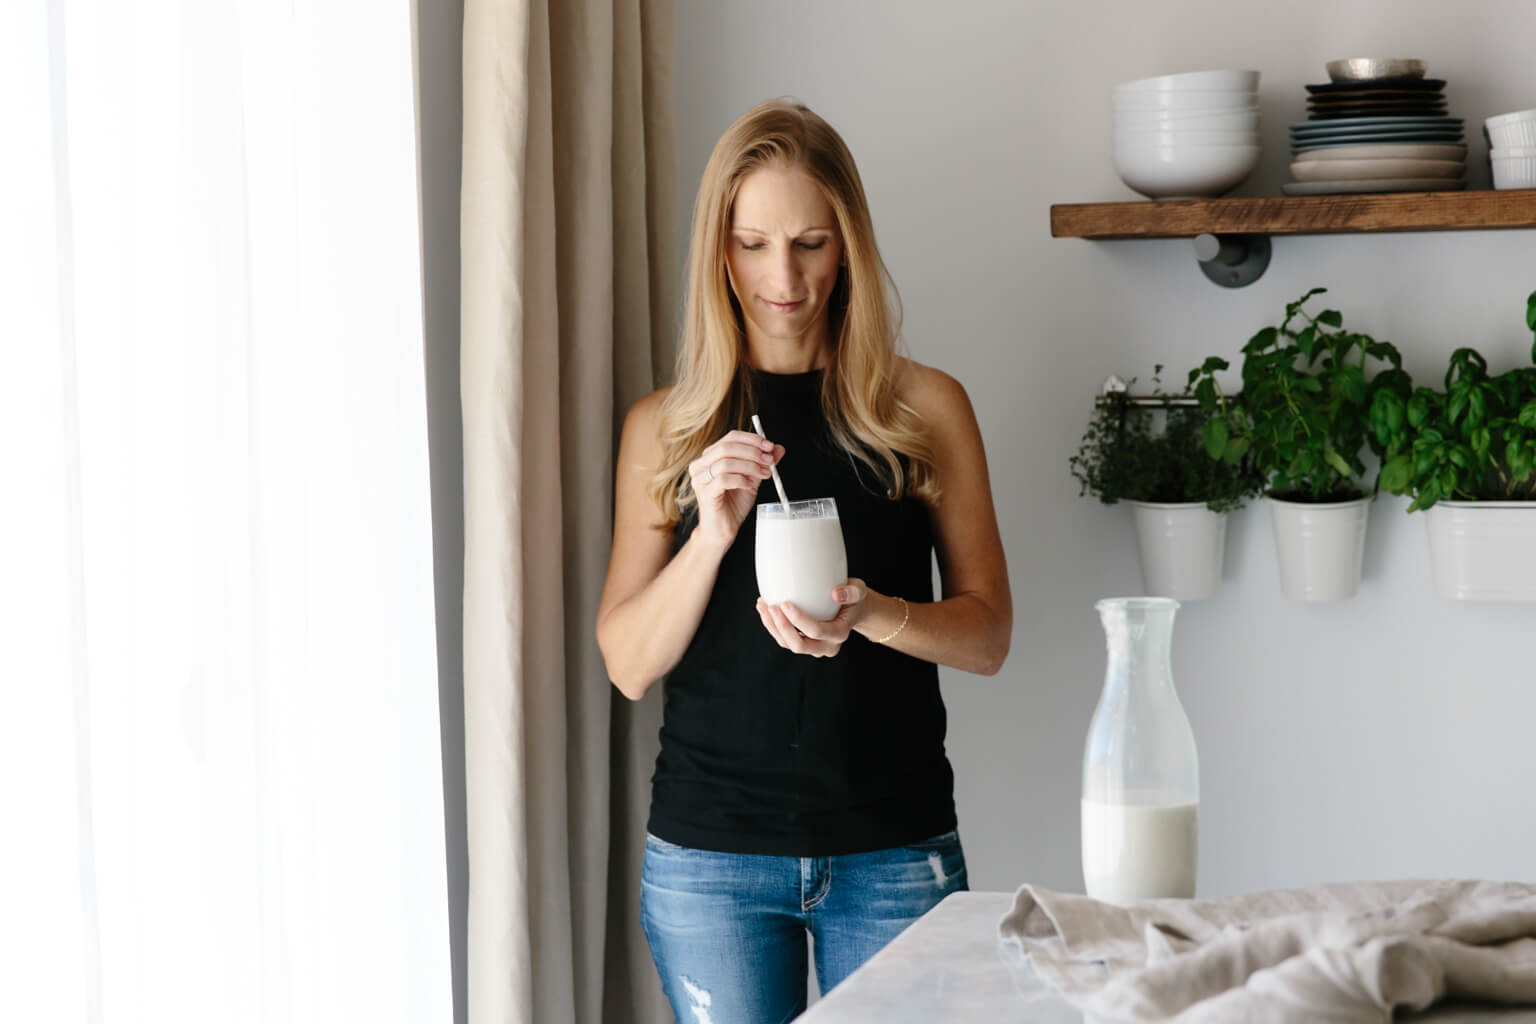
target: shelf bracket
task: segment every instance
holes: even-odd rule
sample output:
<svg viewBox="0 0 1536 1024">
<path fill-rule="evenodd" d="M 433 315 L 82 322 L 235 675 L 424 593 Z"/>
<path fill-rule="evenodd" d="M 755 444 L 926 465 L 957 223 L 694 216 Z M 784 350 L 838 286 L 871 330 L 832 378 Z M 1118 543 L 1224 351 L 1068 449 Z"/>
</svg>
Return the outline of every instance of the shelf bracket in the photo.
<svg viewBox="0 0 1536 1024">
<path fill-rule="evenodd" d="M 1193 241 L 1196 258 L 1202 271 L 1208 279 L 1223 287 L 1234 288 L 1245 286 L 1258 279 L 1269 265 L 1271 254 L 1271 240 L 1266 234 L 1214 234 L 1206 233 L 1195 236 Z"/>
</svg>

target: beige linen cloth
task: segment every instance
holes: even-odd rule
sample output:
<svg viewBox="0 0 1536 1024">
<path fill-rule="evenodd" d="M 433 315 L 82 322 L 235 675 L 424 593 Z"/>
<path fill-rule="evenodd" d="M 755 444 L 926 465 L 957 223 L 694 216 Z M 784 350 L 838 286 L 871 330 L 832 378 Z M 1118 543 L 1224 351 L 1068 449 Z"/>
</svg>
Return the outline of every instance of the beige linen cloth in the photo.
<svg viewBox="0 0 1536 1024">
<path fill-rule="evenodd" d="M 1536 885 L 1505 882 L 1438 880 L 1356 883 L 1264 892 L 1226 900 L 1153 900 L 1121 907 L 1089 898 L 1025 885 L 998 926 L 1005 955 L 1028 957 L 1037 976 L 1091 1015 L 1132 1022 L 1359 1022 L 1390 1021 L 1393 1009 L 1418 1010 L 1446 997 L 1504 1003 L 1536 1003 Z"/>
</svg>

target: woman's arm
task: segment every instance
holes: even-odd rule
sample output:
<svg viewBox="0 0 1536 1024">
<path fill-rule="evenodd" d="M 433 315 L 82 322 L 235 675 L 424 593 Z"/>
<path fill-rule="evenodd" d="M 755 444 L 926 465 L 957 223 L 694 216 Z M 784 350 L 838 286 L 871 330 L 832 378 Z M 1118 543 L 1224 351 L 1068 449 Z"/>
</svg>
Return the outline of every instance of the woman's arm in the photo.
<svg viewBox="0 0 1536 1024">
<path fill-rule="evenodd" d="M 616 474 L 614 533 L 609 567 L 596 623 L 597 640 L 612 682 L 627 698 L 638 700 L 681 659 L 703 616 L 722 560 L 772 463 L 783 453 L 752 435 L 735 430 L 705 450 L 689 469 L 699 501 L 700 523 L 674 557 L 671 531 L 657 529 L 658 513 L 647 487 L 661 460 L 659 425 L 663 390 L 638 401 L 626 418 L 621 437 Z"/>
<path fill-rule="evenodd" d="M 971 403 L 959 382 L 945 373 L 907 361 L 901 395 L 928 423 L 941 496 L 931 510 L 943 599 L 930 603 L 908 602 L 905 608 L 897 596 L 880 594 L 852 579 L 845 588 L 848 608 L 830 623 L 818 623 L 791 606 L 759 606 L 760 615 L 781 645 L 804 654 L 834 655 L 850 629 L 874 641 L 889 637 L 888 645 L 912 656 L 978 674 L 993 675 L 1000 669 L 1011 644 L 1012 604 L 1004 553 L 996 519 L 982 438 Z"/>
</svg>

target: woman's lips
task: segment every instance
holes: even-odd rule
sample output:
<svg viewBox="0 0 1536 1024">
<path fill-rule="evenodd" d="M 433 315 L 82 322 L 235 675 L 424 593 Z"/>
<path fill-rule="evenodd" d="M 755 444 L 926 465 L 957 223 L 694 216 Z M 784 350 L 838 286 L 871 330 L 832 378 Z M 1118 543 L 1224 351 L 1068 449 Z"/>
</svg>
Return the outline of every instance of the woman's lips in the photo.
<svg viewBox="0 0 1536 1024">
<path fill-rule="evenodd" d="M 781 314 L 788 314 L 793 312 L 803 305 L 805 300 L 799 300 L 792 302 L 775 302 L 771 300 L 763 300 L 767 306 L 774 311 Z"/>
</svg>

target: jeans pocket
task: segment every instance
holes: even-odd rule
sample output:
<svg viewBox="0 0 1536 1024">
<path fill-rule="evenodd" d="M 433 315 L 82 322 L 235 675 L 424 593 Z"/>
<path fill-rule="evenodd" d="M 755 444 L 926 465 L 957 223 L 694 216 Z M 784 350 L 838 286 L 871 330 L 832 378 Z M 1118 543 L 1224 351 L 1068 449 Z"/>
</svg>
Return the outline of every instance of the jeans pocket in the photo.
<svg viewBox="0 0 1536 1024">
<path fill-rule="evenodd" d="M 679 845 L 671 843 L 658 837 L 651 833 L 646 832 L 646 844 L 649 848 L 662 851 L 682 851 L 688 848 Z"/>
</svg>

